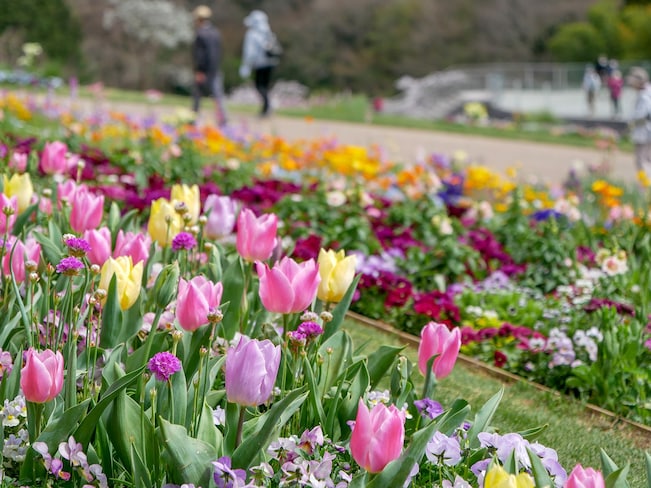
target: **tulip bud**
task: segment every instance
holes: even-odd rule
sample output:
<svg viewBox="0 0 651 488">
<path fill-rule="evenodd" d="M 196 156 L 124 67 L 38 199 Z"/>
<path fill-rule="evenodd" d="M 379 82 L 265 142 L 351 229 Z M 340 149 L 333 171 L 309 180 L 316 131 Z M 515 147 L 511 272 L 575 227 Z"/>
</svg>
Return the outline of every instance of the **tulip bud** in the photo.
<svg viewBox="0 0 651 488">
<path fill-rule="evenodd" d="M 165 266 L 157 276 L 153 289 L 153 297 L 158 308 L 163 309 L 170 303 L 177 294 L 179 277 L 180 273 L 178 262 L 174 261 L 174 262 Z"/>
<path fill-rule="evenodd" d="M 565 485 L 566 488 L 605 488 L 605 482 L 601 472 L 589 467 L 584 469 L 580 464 L 577 464 L 569 475 Z"/>
</svg>

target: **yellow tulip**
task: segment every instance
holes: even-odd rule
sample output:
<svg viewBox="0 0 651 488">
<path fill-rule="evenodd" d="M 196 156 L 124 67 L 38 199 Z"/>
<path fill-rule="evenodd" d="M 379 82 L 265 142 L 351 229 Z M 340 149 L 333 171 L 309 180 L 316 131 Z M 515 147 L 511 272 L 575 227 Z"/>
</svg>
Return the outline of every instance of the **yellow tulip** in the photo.
<svg viewBox="0 0 651 488">
<path fill-rule="evenodd" d="M 510 474 L 501 466 L 495 463 L 488 471 L 485 477 L 484 484 L 484 488 L 534 488 L 534 482 L 530 475 L 526 473 L 521 473 L 517 475 Z"/>
<path fill-rule="evenodd" d="M 325 302 L 340 302 L 354 278 L 356 263 L 356 256 L 353 255 L 346 257 L 343 250 L 336 253 L 332 250 L 327 250 L 321 249 L 318 256 L 319 272 L 321 279 L 316 297 Z"/>
<path fill-rule="evenodd" d="M 188 214 L 191 218 L 189 223 L 193 224 L 197 222 L 200 214 L 201 208 L 200 195 L 198 186 L 195 184 L 190 187 L 184 184 L 180 185 L 172 185 L 171 196 L 172 203 L 184 202 L 188 210 Z"/>
<path fill-rule="evenodd" d="M 128 310 L 136 301 L 140 293 L 143 270 L 143 262 L 141 261 L 134 267 L 131 256 L 121 256 L 116 259 L 109 257 L 102 267 L 101 271 L 99 287 L 107 291 L 113 275 L 116 275 L 116 281 L 119 305 L 122 310 Z"/>
<path fill-rule="evenodd" d="M 148 223 L 148 232 L 151 238 L 163 247 L 171 244 L 172 240 L 182 230 L 182 221 L 180 216 L 175 210 L 173 204 L 164 198 L 161 198 L 151 203 L 150 215 Z"/>
<path fill-rule="evenodd" d="M 27 172 L 23 174 L 13 174 L 10 179 L 5 175 L 3 175 L 4 194 L 9 197 L 16 196 L 17 198 L 18 212 L 20 213 L 24 211 L 30 204 L 34 191 L 30 176 Z"/>
</svg>

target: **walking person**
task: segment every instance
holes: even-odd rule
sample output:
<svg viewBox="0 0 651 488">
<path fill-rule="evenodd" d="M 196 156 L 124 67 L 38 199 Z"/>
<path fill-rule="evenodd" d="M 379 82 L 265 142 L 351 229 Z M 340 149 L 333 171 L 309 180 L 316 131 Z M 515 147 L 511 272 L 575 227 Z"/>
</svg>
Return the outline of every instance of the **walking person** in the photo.
<svg viewBox="0 0 651 488">
<path fill-rule="evenodd" d="M 651 172 L 651 87 L 649 84 L 649 76 L 646 70 L 640 67 L 632 67 L 627 77 L 627 84 L 637 91 L 637 94 L 632 118 L 630 122 L 631 134 L 631 139 L 635 147 L 635 162 L 637 171 L 644 171 Z"/>
<path fill-rule="evenodd" d="M 582 86 L 586 94 L 586 98 L 590 116 L 595 116 L 595 101 L 596 95 L 601 85 L 601 80 L 594 67 L 588 65 L 585 69 Z"/>
<path fill-rule="evenodd" d="M 621 72 L 618 70 L 613 70 L 607 81 L 607 85 L 609 90 L 613 114 L 613 118 L 619 117 L 620 113 L 620 102 L 621 92 L 623 87 L 624 81 Z"/>
<path fill-rule="evenodd" d="M 210 21 L 212 14 L 211 8 L 200 4 L 193 12 L 196 33 L 192 51 L 194 75 L 194 80 L 192 92 L 193 98 L 193 110 L 195 114 L 195 123 L 198 119 L 200 103 L 202 96 L 209 96 L 214 99 L 216 122 L 221 128 L 227 124 L 227 118 L 224 101 L 223 77 L 220 68 L 222 53 L 222 44 L 220 32 Z"/>
<path fill-rule="evenodd" d="M 260 112 L 260 117 L 267 117 L 270 112 L 270 93 L 274 68 L 278 65 L 281 49 L 276 37 L 270 27 L 267 14 L 260 10 L 254 10 L 243 20 L 247 30 L 244 38 L 242 59 L 239 73 L 242 78 L 248 78 L 252 73 L 255 87 L 260 96 L 262 105 Z"/>
</svg>

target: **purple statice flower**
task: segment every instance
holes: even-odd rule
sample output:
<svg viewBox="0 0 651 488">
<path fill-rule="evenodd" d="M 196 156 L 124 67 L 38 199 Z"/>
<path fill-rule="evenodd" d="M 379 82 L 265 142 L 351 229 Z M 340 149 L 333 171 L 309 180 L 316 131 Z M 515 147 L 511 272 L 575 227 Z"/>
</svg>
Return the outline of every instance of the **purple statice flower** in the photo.
<svg viewBox="0 0 651 488">
<path fill-rule="evenodd" d="M 64 236 L 64 242 L 68 248 L 70 255 L 79 258 L 85 257 L 87 253 L 91 251 L 91 247 L 88 241 L 84 239 L 71 236 Z"/>
<path fill-rule="evenodd" d="M 322 328 L 319 324 L 310 321 L 306 321 L 301 323 L 297 328 L 297 332 L 303 334 L 307 340 L 312 339 L 320 335 L 324 332 Z"/>
<path fill-rule="evenodd" d="M 194 236 L 187 232 L 181 232 L 175 236 L 172 241 L 172 249 L 176 251 L 183 250 L 191 250 L 197 246 L 197 242 Z"/>
<path fill-rule="evenodd" d="M 414 401 L 414 404 L 418 410 L 421 415 L 428 418 L 433 419 L 439 415 L 444 411 L 440 403 L 429 398 L 425 398 L 423 399 Z"/>
<path fill-rule="evenodd" d="M 155 375 L 157 380 L 162 381 L 168 381 L 172 374 L 178 372 L 181 368 L 181 361 L 174 355 L 168 352 L 159 352 L 151 358 L 148 364 L 148 369 Z"/>
<path fill-rule="evenodd" d="M 437 464 L 441 463 L 448 466 L 453 466 L 459 463 L 461 459 L 461 448 L 458 440 L 454 437 L 449 437 L 442 433 L 437 431 L 427 445 L 426 450 L 426 455 L 429 461 L 433 464 Z"/>
<path fill-rule="evenodd" d="M 214 469 L 213 478 L 217 488 L 236 488 L 245 487 L 246 483 L 246 471 L 243 469 L 231 469 L 231 461 L 230 457 L 225 456 L 220 458 L 212 463 Z"/>
<path fill-rule="evenodd" d="M 13 365 L 12 358 L 10 352 L 0 350 L 0 380 L 9 375 L 13 369 Z"/>
<path fill-rule="evenodd" d="M 56 271 L 61 274 L 68 276 L 74 276 L 78 274 L 80 270 L 84 268 L 84 264 L 77 257 L 71 256 L 62 259 L 56 266 Z"/>
</svg>

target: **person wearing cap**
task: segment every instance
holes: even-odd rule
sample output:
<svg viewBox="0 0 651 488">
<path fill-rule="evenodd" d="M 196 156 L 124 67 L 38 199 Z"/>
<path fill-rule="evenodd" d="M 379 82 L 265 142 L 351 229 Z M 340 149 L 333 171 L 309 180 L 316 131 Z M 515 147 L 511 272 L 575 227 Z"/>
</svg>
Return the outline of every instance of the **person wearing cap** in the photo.
<svg viewBox="0 0 651 488">
<path fill-rule="evenodd" d="M 631 134 L 631 139 L 635 147 L 635 163 L 638 171 L 651 171 L 651 87 L 649 84 L 649 76 L 646 70 L 640 67 L 633 67 L 629 72 L 627 79 L 627 84 L 637 91 L 637 95 L 633 115 L 630 122 Z"/>
<path fill-rule="evenodd" d="M 244 24 L 247 28 L 244 39 L 241 65 L 239 71 L 241 78 L 248 78 L 252 73 L 256 89 L 260 96 L 262 103 L 260 115 L 265 118 L 270 112 L 270 104 L 269 100 L 273 70 L 278 64 L 280 58 L 269 54 L 267 47 L 270 41 L 275 40 L 275 36 L 271 30 L 266 12 L 259 10 L 253 10 L 244 20 Z"/>
<path fill-rule="evenodd" d="M 198 119 L 201 96 L 210 96 L 215 100 L 216 122 L 220 127 L 227 125 L 227 118 L 224 103 L 223 80 L 220 67 L 222 52 L 222 45 L 220 32 L 210 21 L 212 14 L 211 9 L 203 4 L 194 9 L 193 14 L 195 25 L 195 38 L 192 52 L 194 76 L 194 80 L 192 93 L 193 97 L 193 110 Z"/>
</svg>

